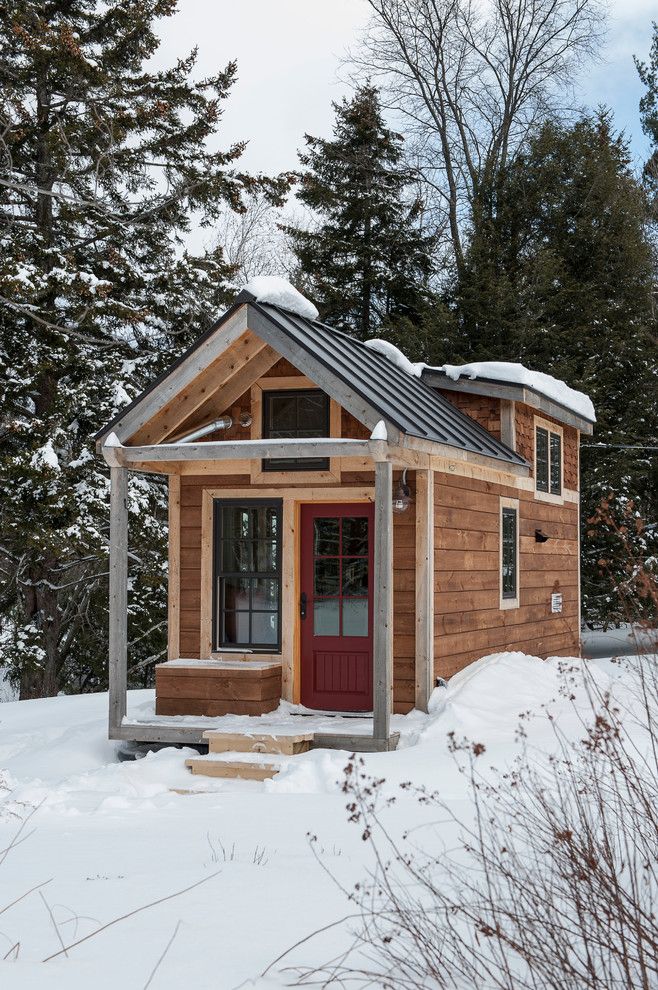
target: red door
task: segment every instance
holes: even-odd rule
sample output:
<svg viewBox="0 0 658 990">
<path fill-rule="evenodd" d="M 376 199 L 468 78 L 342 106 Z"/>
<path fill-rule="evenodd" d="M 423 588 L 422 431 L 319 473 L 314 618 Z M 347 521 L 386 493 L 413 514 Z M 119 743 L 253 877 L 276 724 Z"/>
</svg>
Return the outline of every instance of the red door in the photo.
<svg viewBox="0 0 658 990">
<path fill-rule="evenodd" d="M 301 526 L 301 592 L 300 605 L 301 627 L 301 700 L 306 707 L 334 711 L 371 711 L 372 704 L 372 612 L 371 575 L 373 571 L 373 540 L 374 508 L 371 503 L 359 504 L 302 505 Z"/>
</svg>

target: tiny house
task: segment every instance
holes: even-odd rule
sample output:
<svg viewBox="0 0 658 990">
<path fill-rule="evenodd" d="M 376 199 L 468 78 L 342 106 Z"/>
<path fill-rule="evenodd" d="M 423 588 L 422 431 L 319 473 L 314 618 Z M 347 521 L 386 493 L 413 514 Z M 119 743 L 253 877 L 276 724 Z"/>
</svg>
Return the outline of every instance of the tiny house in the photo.
<svg viewBox="0 0 658 990">
<path fill-rule="evenodd" d="M 371 714 L 372 736 L 358 741 L 326 736 L 325 745 L 386 750 L 396 743 L 390 729 L 391 713 L 426 708 L 433 687 L 481 655 L 517 649 L 540 656 L 579 654 L 579 436 L 591 432 L 595 414 L 585 396 L 546 376 L 533 374 L 517 365 L 483 364 L 464 369 L 413 366 L 392 346 L 378 341 L 363 343 L 321 323 L 308 302 L 292 290 L 282 297 L 248 289 L 176 363 L 103 429 L 96 439 L 111 471 L 110 628 L 110 737 L 119 739 L 200 743 L 209 720 L 228 714 L 257 716 L 276 710 L 283 698 L 303 711 Z M 169 488 L 168 659 L 156 667 L 156 701 L 152 720 L 131 721 L 126 714 L 128 527 L 126 497 L 129 471 L 166 474 Z"/>
</svg>

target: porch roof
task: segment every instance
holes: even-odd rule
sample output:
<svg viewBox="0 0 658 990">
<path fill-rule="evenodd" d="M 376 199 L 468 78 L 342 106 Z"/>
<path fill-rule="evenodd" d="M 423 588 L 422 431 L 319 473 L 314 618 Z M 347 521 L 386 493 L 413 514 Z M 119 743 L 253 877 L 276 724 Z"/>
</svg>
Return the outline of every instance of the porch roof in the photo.
<svg viewBox="0 0 658 990">
<path fill-rule="evenodd" d="M 402 370 L 381 354 L 367 347 L 360 341 L 321 322 L 300 316 L 273 304 L 259 302 L 243 291 L 234 304 L 188 351 L 97 434 L 96 440 L 105 439 L 118 423 L 126 423 L 137 408 L 176 371 L 179 375 L 190 357 L 215 334 L 221 334 L 223 327 L 244 304 L 247 327 L 352 412 L 357 404 L 360 414 L 356 416 L 372 428 L 377 420 L 382 419 L 401 434 L 449 446 L 504 462 L 527 467 L 527 461 L 487 431 L 427 384 Z"/>
</svg>

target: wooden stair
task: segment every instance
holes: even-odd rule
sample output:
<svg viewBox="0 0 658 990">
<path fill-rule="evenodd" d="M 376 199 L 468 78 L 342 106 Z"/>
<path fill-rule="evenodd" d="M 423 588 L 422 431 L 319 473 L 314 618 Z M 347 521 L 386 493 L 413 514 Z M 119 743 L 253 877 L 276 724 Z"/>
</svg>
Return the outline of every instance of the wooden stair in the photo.
<svg viewBox="0 0 658 990">
<path fill-rule="evenodd" d="M 200 756 L 186 760 L 186 765 L 193 774 L 219 778 L 262 780 L 274 777 L 281 768 L 281 761 L 261 759 L 250 761 L 242 759 L 229 759 L 231 754 L 252 754 L 260 756 L 277 756 L 287 758 L 308 752 L 313 741 L 313 733 L 283 734 L 279 735 L 262 733 L 256 734 L 227 733 L 209 730 L 203 734 L 203 738 L 208 740 L 209 750 L 208 756 Z"/>
</svg>

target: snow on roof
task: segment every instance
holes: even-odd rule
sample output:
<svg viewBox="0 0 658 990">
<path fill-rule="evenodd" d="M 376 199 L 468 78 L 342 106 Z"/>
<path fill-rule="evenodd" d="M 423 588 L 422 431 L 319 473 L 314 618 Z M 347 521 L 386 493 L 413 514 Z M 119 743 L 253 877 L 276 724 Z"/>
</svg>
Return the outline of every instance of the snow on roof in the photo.
<svg viewBox="0 0 658 990">
<path fill-rule="evenodd" d="M 431 370 L 441 371 L 454 381 L 458 381 L 460 377 L 466 377 L 472 380 L 479 378 L 524 386 L 563 406 L 579 416 L 592 422 L 596 421 L 594 406 L 589 396 L 568 386 L 565 382 L 545 373 L 533 371 L 518 363 L 489 361 L 490 362 L 478 362 L 456 366 L 447 364 Z"/>
<path fill-rule="evenodd" d="M 310 320 L 318 320 L 319 312 L 313 303 L 302 295 L 292 284 L 282 277 L 278 276 L 257 276 L 252 279 L 244 286 L 244 290 L 252 295 L 257 302 L 269 303 L 280 307 Z"/>
<path fill-rule="evenodd" d="M 423 370 L 426 366 L 422 363 L 413 363 L 394 345 L 387 341 L 374 338 L 365 341 L 365 346 L 381 354 L 403 371 L 410 375 L 420 378 Z"/>
<path fill-rule="evenodd" d="M 545 373 L 533 371 L 518 363 L 489 361 L 458 365 L 429 366 L 421 362 L 413 363 L 394 345 L 381 339 L 372 339 L 365 342 L 365 346 L 381 354 L 403 371 L 415 377 L 421 377 L 425 370 L 439 372 L 456 381 L 463 377 L 473 380 L 479 378 L 486 380 L 508 383 L 526 387 L 555 402 L 579 416 L 591 422 L 596 422 L 594 406 L 589 396 L 568 386 L 565 382 Z"/>
</svg>

